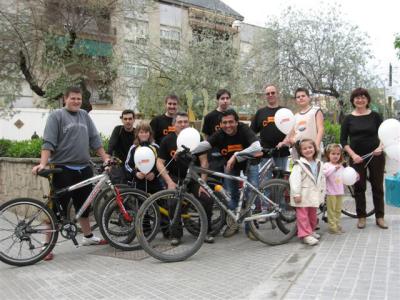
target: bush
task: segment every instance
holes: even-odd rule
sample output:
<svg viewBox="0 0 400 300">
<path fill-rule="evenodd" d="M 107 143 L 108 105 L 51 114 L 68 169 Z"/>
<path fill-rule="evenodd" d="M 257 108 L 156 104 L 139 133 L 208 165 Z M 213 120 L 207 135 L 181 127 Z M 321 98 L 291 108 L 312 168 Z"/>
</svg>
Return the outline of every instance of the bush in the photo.
<svg viewBox="0 0 400 300">
<path fill-rule="evenodd" d="M 41 139 L 33 139 L 35 140 L 16 141 L 12 141 L 12 142 L 8 149 L 5 156 L 11 157 L 26 158 L 36 158 L 40 157 L 40 153 L 41 149 L 42 141 Z"/>
<path fill-rule="evenodd" d="M 340 141 L 340 131 L 341 127 L 340 124 L 334 123 L 331 122 L 326 120 L 324 123 L 324 135 L 323 140 L 324 146 L 325 146 L 331 143 L 339 143 Z"/>
<path fill-rule="evenodd" d="M 10 146 L 11 146 L 12 142 L 11 140 L 4 139 L 0 139 L 0 157 L 8 156 L 5 154 L 7 153 Z"/>
<path fill-rule="evenodd" d="M 5 139 L 0 139 L 0 157 L 5 157 L 28 158 L 40 158 L 41 149 L 42 143 L 42 139 L 38 139 L 19 141 L 13 141 Z M 109 148 L 108 147 L 109 138 L 107 137 L 101 136 L 103 144 L 105 149 Z M 92 156 L 96 156 L 95 152 L 91 152 Z"/>
</svg>

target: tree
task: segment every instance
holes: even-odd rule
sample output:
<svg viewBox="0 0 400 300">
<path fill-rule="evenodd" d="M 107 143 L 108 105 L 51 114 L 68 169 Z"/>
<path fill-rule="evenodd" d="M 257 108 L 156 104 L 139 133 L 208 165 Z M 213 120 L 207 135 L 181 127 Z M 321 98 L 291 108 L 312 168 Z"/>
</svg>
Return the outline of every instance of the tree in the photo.
<svg viewBox="0 0 400 300">
<path fill-rule="evenodd" d="M 398 50 L 397 54 L 400 60 L 400 35 L 398 34 L 395 38 L 394 44 L 394 48 Z"/>
<path fill-rule="evenodd" d="M 87 89 L 87 84 L 94 84 L 101 98 L 110 98 L 111 85 L 116 81 L 118 63 L 120 58 L 115 56 L 113 46 L 115 38 L 111 18 L 123 9 L 138 10 L 144 5 L 145 1 L 133 0 L 124 0 L 123 5 L 117 0 L 70 0 L 66 1 L 44 0 L 31 0 L 14 2 L 8 6 L 0 6 L 0 38 L 2 42 L 0 46 L 0 95 L 4 107 L 9 107 L 19 94 L 24 80 L 36 95 L 47 100 L 46 104 L 56 107 L 65 87 L 72 85 L 80 85 L 84 91 L 84 108 L 90 109 L 90 93 Z"/>
<path fill-rule="evenodd" d="M 292 94 L 295 89 L 301 86 L 309 88 L 312 93 L 331 96 L 338 99 L 339 108 L 343 109 L 343 95 L 358 86 L 367 86 L 371 81 L 372 77 L 367 68 L 367 62 L 372 57 L 368 42 L 368 36 L 357 27 L 344 20 L 339 6 L 327 6 L 319 10 L 303 11 L 290 7 L 283 12 L 279 19 L 269 23 L 270 28 L 275 32 L 276 40 L 271 46 L 279 51 L 277 59 L 274 63 L 279 70 L 281 86 L 288 95 Z"/>
<path fill-rule="evenodd" d="M 228 32 L 218 32 L 214 30 L 205 28 L 193 32 L 193 40 L 188 41 L 189 47 L 181 48 L 179 42 L 170 41 L 170 45 L 163 43 L 161 48 L 153 46 L 142 49 L 136 48 L 136 56 L 141 59 L 142 64 L 149 68 L 150 74 L 149 78 L 141 88 L 139 98 L 139 109 L 144 115 L 149 116 L 160 113 L 163 109 L 163 99 L 165 95 L 172 93 L 178 93 L 181 99 L 183 109 L 187 108 L 187 98 L 193 99 L 193 110 L 197 118 L 201 118 L 204 113 L 204 107 L 213 107 L 208 101 L 221 87 L 235 87 L 235 82 L 239 81 L 238 74 L 238 52 L 233 46 L 233 34 Z M 147 51 L 150 47 L 154 51 Z"/>
</svg>

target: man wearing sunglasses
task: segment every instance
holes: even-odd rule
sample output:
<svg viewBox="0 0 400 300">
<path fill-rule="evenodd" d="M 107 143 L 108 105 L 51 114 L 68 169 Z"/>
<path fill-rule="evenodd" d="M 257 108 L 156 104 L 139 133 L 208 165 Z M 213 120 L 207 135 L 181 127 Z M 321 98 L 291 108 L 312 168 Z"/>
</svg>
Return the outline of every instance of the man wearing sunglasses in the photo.
<svg viewBox="0 0 400 300">
<path fill-rule="evenodd" d="M 266 106 L 258 110 L 253 118 L 250 126 L 253 131 L 260 134 L 261 144 L 263 148 L 273 148 L 278 147 L 279 149 L 273 154 L 273 158 L 276 166 L 282 169 L 286 169 L 289 153 L 290 155 L 288 147 L 283 147 L 279 148 L 278 144 L 284 140 L 285 134 L 283 133 L 276 127 L 274 119 L 275 113 L 281 108 L 282 108 L 279 104 L 279 97 L 278 88 L 273 84 L 267 84 L 265 87 L 265 94 L 267 102 Z M 261 164 L 265 163 L 267 159 L 262 160 Z"/>
</svg>

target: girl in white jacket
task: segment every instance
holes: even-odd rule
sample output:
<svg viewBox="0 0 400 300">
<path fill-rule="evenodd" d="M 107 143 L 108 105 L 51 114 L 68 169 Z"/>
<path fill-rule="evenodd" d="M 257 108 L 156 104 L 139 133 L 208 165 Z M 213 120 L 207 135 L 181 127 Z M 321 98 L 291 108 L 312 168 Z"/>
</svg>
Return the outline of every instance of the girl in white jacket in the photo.
<svg viewBox="0 0 400 300">
<path fill-rule="evenodd" d="M 291 205 L 296 207 L 296 211 L 298 232 L 298 237 L 304 240 L 302 241 L 309 245 L 316 245 L 320 236 L 314 231 L 317 224 L 317 209 L 321 203 L 323 203 L 325 195 L 325 177 L 322 171 L 322 163 L 318 158 L 317 160 L 318 153 L 316 145 L 314 141 L 310 139 L 304 139 L 296 143 L 297 152 L 300 154 L 300 159 L 296 160 L 289 180 L 290 181 L 291 197 Z"/>
</svg>

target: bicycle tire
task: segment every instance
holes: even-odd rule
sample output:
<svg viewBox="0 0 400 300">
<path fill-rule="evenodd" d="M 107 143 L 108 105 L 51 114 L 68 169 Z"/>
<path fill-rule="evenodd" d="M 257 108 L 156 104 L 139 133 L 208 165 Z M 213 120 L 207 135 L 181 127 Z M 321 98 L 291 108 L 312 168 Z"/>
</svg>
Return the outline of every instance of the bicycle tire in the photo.
<svg viewBox="0 0 400 300">
<path fill-rule="evenodd" d="M 207 232 L 207 219 L 205 211 L 202 205 L 195 197 L 188 193 L 181 193 L 181 199 L 177 199 L 177 190 L 165 190 L 156 193 L 151 196 L 143 203 L 138 212 L 135 224 L 136 234 L 139 242 L 143 249 L 151 256 L 163 262 L 176 262 L 185 260 L 195 254 L 201 247 Z M 162 235 L 163 231 L 158 223 L 154 236 L 150 239 L 144 235 L 144 222 L 148 209 L 154 207 L 160 209 L 168 205 L 176 205 L 178 200 L 187 202 L 195 211 L 196 215 L 195 216 L 196 220 L 199 224 L 199 233 L 196 237 L 192 233 L 185 234 L 184 230 L 185 222 L 181 222 L 179 226 L 182 231 L 182 243 L 176 246 L 171 246 L 168 240 L 164 239 Z M 180 221 L 183 218 L 189 218 L 192 216 L 183 211 L 179 217 Z M 194 240 L 190 247 L 187 243 Z M 170 227 L 178 225 L 174 222 Z M 170 220 L 169 224 L 171 224 L 173 220 Z"/>
<path fill-rule="evenodd" d="M 354 187 L 352 186 L 347 186 L 345 189 L 345 195 L 343 196 L 342 209 L 343 210 L 341 210 L 343 214 L 352 218 L 358 218 L 357 215 L 355 206 L 355 202 Z M 366 213 L 366 217 L 368 217 L 372 216 L 375 212 L 375 210 L 372 201 L 367 200 L 366 198 L 367 203 L 366 204 L 367 211 Z M 368 180 L 367 183 L 368 185 Z"/>
<path fill-rule="evenodd" d="M 226 223 L 226 213 L 224 209 L 218 204 L 218 202 L 213 201 L 213 210 L 211 222 L 211 230 L 209 230 L 208 234 L 212 236 L 217 236 L 225 225 Z M 198 229 L 195 225 L 195 223 L 191 224 L 190 223 L 186 221 L 187 222 L 186 227 L 187 230 L 194 235 L 198 235 Z M 213 190 L 216 185 L 221 185 L 221 183 L 215 179 L 211 178 L 210 177 L 206 184 Z M 216 191 L 216 195 L 221 201 L 225 201 L 223 200 L 221 195 L 217 192 Z M 186 219 L 184 219 L 184 223 Z"/>
<path fill-rule="evenodd" d="M 140 190 L 133 188 L 127 188 L 120 191 L 120 194 L 123 200 L 124 208 L 132 219 L 132 221 L 126 221 L 116 201 L 116 197 L 112 197 L 105 202 L 103 207 L 99 225 L 101 233 L 111 246 L 117 249 L 127 251 L 136 250 L 140 248 L 139 242 L 134 241 L 136 236 L 134 225 L 134 221 L 138 210 L 142 203 L 148 198 L 148 194 Z M 153 221 L 159 223 L 159 219 Z"/>
<path fill-rule="evenodd" d="M 297 231 L 295 213 L 295 209 L 290 206 L 290 186 L 288 181 L 281 179 L 269 179 L 260 190 L 263 193 L 269 190 L 268 198 L 275 203 L 280 205 L 282 211 L 273 218 L 267 218 L 264 223 L 259 221 L 253 222 L 254 221 L 249 222 L 251 232 L 252 232 L 257 239 L 266 244 L 271 245 L 280 245 L 288 242 L 296 235 Z M 249 204 L 252 209 L 249 214 L 253 216 L 259 211 L 263 214 L 270 212 L 272 212 L 270 203 L 265 200 L 261 199 L 254 194 Z"/>
<path fill-rule="evenodd" d="M 32 265 L 44 259 L 53 249 L 57 241 L 58 237 L 57 220 L 52 210 L 39 200 L 28 198 L 17 198 L 0 205 L 0 260 L 7 264 L 15 266 L 23 266 Z M 34 238 L 35 234 L 45 237 L 45 235 L 50 234 L 50 240 L 46 243 L 42 243 L 40 239 Z M 11 248 L 15 245 L 18 249 L 18 257 L 14 257 L 10 256 Z M 33 255 L 29 258 L 25 258 L 21 257 L 26 253 Z M 11 231 L 13 233 L 4 239 L 4 234 L 8 235 Z M 12 238 L 11 245 L 6 241 Z M 46 224 L 44 229 L 40 228 L 42 224 Z M 24 244 L 29 247 L 25 249 Z M 7 226 L 12 228 L 7 230 Z M 4 247 L 8 251 L 4 252 Z"/>
<path fill-rule="evenodd" d="M 99 224 L 101 216 L 102 210 L 104 208 L 105 202 L 106 202 L 112 197 L 114 197 L 114 193 L 111 191 L 111 187 L 107 185 L 105 188 L 103 188 L 92 203 L 94 216 L 97 224 Z M 115 184 L 114 187 L 118 187 L 121 190 L 127 188 L 132 188 L 132 187 L 126 184 Z"/>
</svg>

